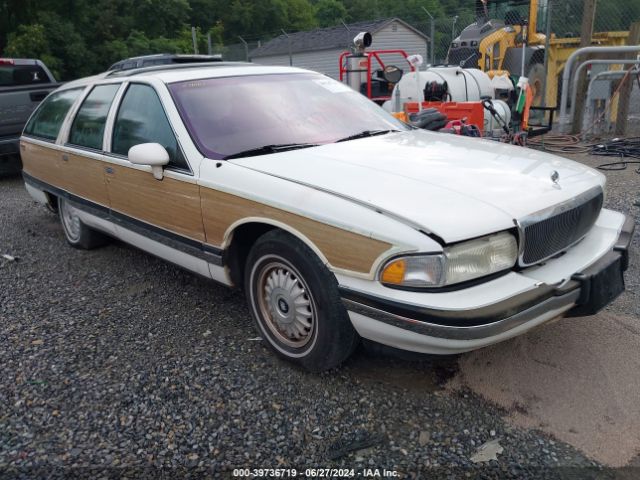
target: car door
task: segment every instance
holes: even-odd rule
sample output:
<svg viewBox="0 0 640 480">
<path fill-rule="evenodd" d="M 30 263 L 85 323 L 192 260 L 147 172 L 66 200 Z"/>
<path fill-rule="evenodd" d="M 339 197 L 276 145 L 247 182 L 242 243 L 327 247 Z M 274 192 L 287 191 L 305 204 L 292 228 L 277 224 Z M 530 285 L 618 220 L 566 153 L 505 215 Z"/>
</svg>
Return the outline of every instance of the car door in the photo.
<svg viewBox="0 0 640 480">
<path fill-rule="evenodd" d="M 61 157 L 62 188 L 82 200 L 86 201 L 85 206 L 92 209 L 96 214 L 98 210 L 103 215 L 108 212 L 110 204 L 105 178 L 105 168 L 104 135 L 108 114 L 115 98 L 122 85 L 117 82 L 95 86 L 89 91 L 78 107 L 76 112 L 72 112 L 71 121 Z"/>
<path fill-rule="evenodd" d="M 61 90 L 50 95 L 39 107 L 29 120 L 24 130 L 21 143 L 21 154 L 23 166 L 23 174 L 57 188 L 62 188 L 66 181 L 62 163 L 63 147 L 57 144 L 67 118 L 73 108 L 78 102 L 84 91 L 84 87 Z"/>
<path fill-rule="evenodd" d="M 143 83 L 132 82 L 126 87 L 113 121 L 110 150 L 112 161 L 106 171 L 106 181 L 112 212 L 120 236 L 133 243 L 162 257 L 210 277 L 207 264 L 180 254 L 187 254 L 193 257 L 202 257 L 205 236 L 202 219 L 199 188 L 166 114 L 160 99 L 153 86 Z M 169 153 L 169 163 L 165 168 L 162 180 L 155 179 L 149 166 L 135 165 L 127 160 L 129 148 L 144 143 L 160 143 Z"/>
</svg>

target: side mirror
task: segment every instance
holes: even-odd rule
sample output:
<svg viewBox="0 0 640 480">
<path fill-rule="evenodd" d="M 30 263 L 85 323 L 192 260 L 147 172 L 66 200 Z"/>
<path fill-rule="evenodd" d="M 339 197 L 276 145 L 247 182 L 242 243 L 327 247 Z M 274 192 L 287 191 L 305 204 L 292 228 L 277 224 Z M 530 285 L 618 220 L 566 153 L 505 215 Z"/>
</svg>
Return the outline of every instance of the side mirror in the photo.
<svg viewBox="0 0 640 480">
<path fill-rule="evenodd" d="M 131 147 L 128 152 L 128 160 L 134 164 L 151 166 L 154 177 L 159 180 L 162 180 L 163 176 L 163 167 L 169 163 L 169 155 L 166 149 L 161 145 L 157 143 L 145 143 Z"/>
</svg>

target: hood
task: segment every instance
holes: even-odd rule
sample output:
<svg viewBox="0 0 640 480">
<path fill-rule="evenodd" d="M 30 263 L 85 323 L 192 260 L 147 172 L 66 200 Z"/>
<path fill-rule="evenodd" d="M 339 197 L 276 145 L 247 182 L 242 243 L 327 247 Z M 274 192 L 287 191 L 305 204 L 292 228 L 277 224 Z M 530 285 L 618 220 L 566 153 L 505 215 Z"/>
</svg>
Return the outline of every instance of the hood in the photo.
<svg viewBox="0 0 640 480">
<path fill-rule="evenodd" d="M 356 201 L 439 236 L 449 243 L 514 227 L 514 222 L 535 212 L 563 202 L 595 186 L 604 186 L 604 176 L 590 168 L 563 158 L 537 151 L 486 140 L 415 130 L 273 154 L 231 160 L 235 164 L 302 184 Z M 559 177 L 556 184 L 551 178 L 555 171 Z"/>
</svg>

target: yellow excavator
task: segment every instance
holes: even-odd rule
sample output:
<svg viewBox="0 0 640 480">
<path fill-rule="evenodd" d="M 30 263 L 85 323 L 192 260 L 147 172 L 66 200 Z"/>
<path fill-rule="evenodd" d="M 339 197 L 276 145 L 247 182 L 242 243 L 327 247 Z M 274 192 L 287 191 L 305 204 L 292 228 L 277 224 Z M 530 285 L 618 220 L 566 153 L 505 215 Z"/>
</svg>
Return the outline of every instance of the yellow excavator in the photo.
<svg viewBox="0 0 640 480">
<path fill-rule="evenodd" d="M 491 76 L 505 74 L 515 77 L 527 76 L 534 94 L 534 104 L 541 101 L 544 76 L 545 35 L 537 32 L 538 0 L 475 0 L 476 21 L 467 27 L 453 40 L 448 53 L 448 63 L 470 68 L 479 68 Z M 528 7 L 528 12 L 523 10 Z"/>
<path fill-rule="evenodd" d="M 452 41 L 448 53 L 447 63 L 451 65 L 459 65 L 465 68 L 479 68 L 491 77 L 507 73 L 516 83 L 519 76 L 527 77 L 533 93 L 533 105 L 542 105 L 546 73 L 546 95 L 547 103 L 554 104 L 557 98 L 559 77 L 570 54 L 579 47 L 580 38 L 557 38 L 552 32 L 548 44 L 549 49 L 548 70 L 544 69 L 545 55 L 546 35 L 538 31 L 538 22 L 539 0 L 475 0 L 476 21 L 467 27 Z M 606 46 L 611 45 L 624 45 L 628 36 L 628 31 L 595 33 L 592 38 L 592 45 Z"/>
</svg>

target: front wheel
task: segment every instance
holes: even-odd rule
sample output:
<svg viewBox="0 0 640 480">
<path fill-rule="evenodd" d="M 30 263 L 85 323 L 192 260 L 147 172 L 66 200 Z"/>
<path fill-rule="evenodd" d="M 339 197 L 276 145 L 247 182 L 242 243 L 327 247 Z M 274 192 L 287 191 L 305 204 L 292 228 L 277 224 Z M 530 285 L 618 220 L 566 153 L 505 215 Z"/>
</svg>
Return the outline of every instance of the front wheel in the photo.
<svg viewBox="0 0 640 480">
<path fill-rule="evenodd" d="M 274 229 L 262 236 L 251 250 L 245 268 L 245 290 L 252 315 L 262 336 L 272 350 L 280 356 L 311 371 L 323 371 L 339 365 L 352 353 L 359 339 L 340 300 L 336 279 L 315 254 L 302 242 L 288 233 Z"/>
</svg>

